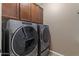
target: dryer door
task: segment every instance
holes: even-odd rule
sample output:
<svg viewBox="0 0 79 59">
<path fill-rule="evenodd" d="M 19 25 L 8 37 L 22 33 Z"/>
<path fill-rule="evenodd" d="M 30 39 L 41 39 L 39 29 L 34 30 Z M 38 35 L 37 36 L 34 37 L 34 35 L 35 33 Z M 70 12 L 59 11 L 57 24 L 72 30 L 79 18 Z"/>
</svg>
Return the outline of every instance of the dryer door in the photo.
<svg viewBox="0 0 79 59">
<path fill-rule="evenodd" d="M 37 45 L 37 33 L 33 27 L 29 26 L 23 26 L 19 28 L 15 31 L 15 32 L 12 37 L 12 45 L 11 43 L 12 47 L 12 50 L 15 55 L 18 55 L 23 56 L 27 55 L 33 51 Z"/>
<path fill-rule="evenodd" d="M 43 38 L 43 41 L 46 45 L 47 47 L 49 45 L 50 35 L 49 28 L 47 27 L 46 26 L 43 30 L 43 36 L 42 34 Z"/>
</svg>

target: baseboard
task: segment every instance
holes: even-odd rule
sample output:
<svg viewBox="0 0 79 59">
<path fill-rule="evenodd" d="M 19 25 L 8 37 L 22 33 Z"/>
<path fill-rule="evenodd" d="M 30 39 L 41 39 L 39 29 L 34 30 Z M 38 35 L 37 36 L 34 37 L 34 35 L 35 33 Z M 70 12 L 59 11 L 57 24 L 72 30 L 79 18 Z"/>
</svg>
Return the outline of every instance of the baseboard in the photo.
<svg viewBox="0 0 79 59">
<path fill-rule="evenodd" d="M 50 50 L 50 55 L 53 56 L 65 56 L 57 52 Z"/>
</svg>

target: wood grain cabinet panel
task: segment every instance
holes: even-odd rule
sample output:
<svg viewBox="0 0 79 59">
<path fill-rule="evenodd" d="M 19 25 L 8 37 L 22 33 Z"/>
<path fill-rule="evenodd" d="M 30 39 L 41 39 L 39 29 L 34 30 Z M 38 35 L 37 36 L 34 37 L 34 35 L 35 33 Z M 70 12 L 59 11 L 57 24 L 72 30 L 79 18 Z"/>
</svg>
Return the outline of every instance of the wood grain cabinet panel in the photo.
<svg viewBox="0 0 79 59">
<path fill-rule="evenodd" d="M 37 10 L 38 9 L 37 11 L 38 15 L 38 23 L 43 24 L 43 9 L 42 8 L 38 6 Z"/>
<path fill-rule="evenodd" d="M 3 3 L 2 6 L 2 16 L 5 17 L 16 19 L 20 18 L 17 16 L 19 16 L 18 12 L 19 14 L 18 4 L 16 3 Z"/>
<path fill-rule="evenodd" d="M 20 19 L 23 20 L 27 21 L 31 21 L 31 14 L 30 9 L 31 11 L 30 7 L 31 8 L 29 3 L 20 3 Z"/>
<path fill-rule="evenodd" d="M 37 23 L 43 23 L 43 12 L 42 14 L 43 10 L 43 9 L 37 5 L 35 4 L 31 4 L 31 13 L 32 17 L 30 18 L 32 18 L 32 22 Z"/>
<path fill-rule="evenodd" d="M 31 16 L 32 22 L 33 22 L 37 23 L 38 21 L 38 15 L 37 6 L 33 4 L 31 4 Z"/>
</svg>

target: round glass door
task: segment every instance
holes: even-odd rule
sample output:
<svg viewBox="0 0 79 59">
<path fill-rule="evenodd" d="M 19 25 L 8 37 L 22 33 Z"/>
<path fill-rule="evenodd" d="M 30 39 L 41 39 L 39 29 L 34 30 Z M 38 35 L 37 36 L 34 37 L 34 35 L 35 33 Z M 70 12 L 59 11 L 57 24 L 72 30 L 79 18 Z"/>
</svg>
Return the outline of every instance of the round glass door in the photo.
<svg viewBox="0 0 79 59">
<path fill-rule="evenodd" d="M 12 50 L 15 55 L 25 56 L 26 55 L 32 52 L 35 47 L 36 47 L 37 43 L 37 34 L 36 30 L 32 27 L 27 26 L 29 27 L 25 26 L 23 27 L 19 27 L 21 28 L 17 29 L 13 35 L 12 40 Z"/>
<path fill-rule="evenodd" d="M 43 40 L 46 44 L 50 38 L 50 33 L 48 28 L 44 28 L 43 33 Z"/>
</svg>

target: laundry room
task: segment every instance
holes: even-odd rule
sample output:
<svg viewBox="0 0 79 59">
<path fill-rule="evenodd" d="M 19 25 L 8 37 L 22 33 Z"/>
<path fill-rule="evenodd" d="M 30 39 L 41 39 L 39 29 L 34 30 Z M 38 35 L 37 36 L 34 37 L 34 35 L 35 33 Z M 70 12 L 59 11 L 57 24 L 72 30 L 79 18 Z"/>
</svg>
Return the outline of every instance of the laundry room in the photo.
<svg viewBox="0 0 79 59">
<path fill-rule="evenodd" d="M 1 28 L 0 31 L 1 32 L 0 39 L 0 55 L 3 56 L 79 56 L 79 3 L 1 3 L 0 6 L 0 16 L 1 14 L 0 19 L 1 24 L 0 27 Z"/>
</svg>

